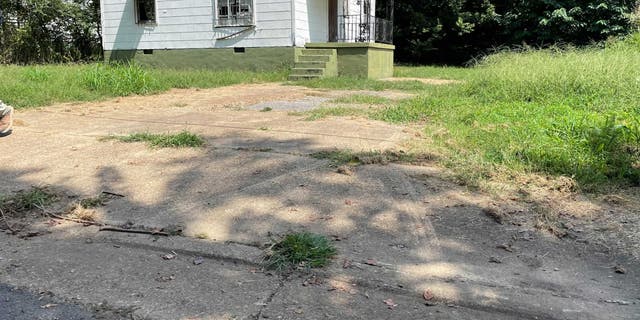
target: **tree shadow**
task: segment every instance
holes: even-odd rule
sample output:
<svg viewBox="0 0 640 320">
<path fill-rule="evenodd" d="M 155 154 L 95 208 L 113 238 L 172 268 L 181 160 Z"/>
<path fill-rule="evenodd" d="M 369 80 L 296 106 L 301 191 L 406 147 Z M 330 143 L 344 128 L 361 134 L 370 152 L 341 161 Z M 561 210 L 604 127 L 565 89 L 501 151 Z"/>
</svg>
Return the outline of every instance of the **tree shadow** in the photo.
<svg viewBox="0 0 640 320">
<path fill-rule="evenodd" d="M 309 274 L 299 273 L 283 278 L 279 288 L 265 287 L 260 311 L 292 318 L 298 315 L 295 303 L 329 315 L 350 314 L 352 318 L 365 318 L 367 314 L 358 315 L 354 311 L 370 312 L 385 318 L 415 318 L 432 311 L 425 306 L 421 295 L 426 289 L 435 296 L 436 308 L 445 314 L 472 317 L 485 313 L 501 318 L 534 318 L 563 319 L 570 316 L 599 319 L 606 314 L 621 319 L 632 319 L 638 312 L 632 308 L 623 309 L 604 302 L 602 297 L 632 297 L 640 293 L 637 274 L 616 275 L 602 268 L 624 259 L 613 252 L 601 252 L 584 243 L 558 239 L 518 225 L 498 224 L 484 213 L 486 197 L 441 179 L 433 168 L 398 164 L 356 166 L 351 174 L 339 174 L 328 160 L 307 156 L 320 150 L 312 139 L 255 138 L 232 141 L 223 136 L 207 136 L 209 148 L 199 150 L 151 150 L 141 155 L 140 148 L 131 148 L 111 164 L 96 168 L 84 187 L 64 180 L 64 175 L 44 165 L 19 171 L 0 169 L 4 193 L 36 183 L 45 185 L 51 181 L 33 181 L 35 173 L 47 172 L 55 187 L 70 196 L 105 191 L 120 193 L 126 197 L 114 199 L 102 209 L 105 221 L 116 225 L 129 222 L 154 229 L 181 223 L 187 237 L 206 237 L 212 246 L 230 243 L 261 249 L 283 234 L 306 231 L 325 235 L 333 240 L 340 253 L 329 268 L 314 272 L 324 280 L 316 285 L 302 285 Z M 393 296 L 409 307 L 390 315 L 388 306 L 380 300 L 370 300 L 368 295 L 378 298 Z M 222 317 L 222 314 L 207 314 L 207 306 L 199 306 L 192 311 L 184 311 L 186 316 Z M 461 306 L 459 310 L 449 310 L 447 304 Z M 227 141 L 221 148 L 217 141 Z M 159 246 L 171 243 L 159 241 Z"/>
</svg>

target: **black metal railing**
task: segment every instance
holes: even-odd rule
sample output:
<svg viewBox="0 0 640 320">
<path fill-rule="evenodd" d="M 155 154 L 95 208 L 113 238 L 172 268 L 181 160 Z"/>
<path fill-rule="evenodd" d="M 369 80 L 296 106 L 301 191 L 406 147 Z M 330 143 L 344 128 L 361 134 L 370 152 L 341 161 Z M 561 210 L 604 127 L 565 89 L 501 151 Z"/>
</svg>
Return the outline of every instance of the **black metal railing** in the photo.
<svg viewBox="0 0 640 320">
<path fill-rule="evenodd" d="M 367 15 L 342 15 L 338 17 L 338 23 L 337 42 L 375 42 L 391 44 L 393 43 L 393 26 L 391 21 L 373 16 Z"/>
</svg>

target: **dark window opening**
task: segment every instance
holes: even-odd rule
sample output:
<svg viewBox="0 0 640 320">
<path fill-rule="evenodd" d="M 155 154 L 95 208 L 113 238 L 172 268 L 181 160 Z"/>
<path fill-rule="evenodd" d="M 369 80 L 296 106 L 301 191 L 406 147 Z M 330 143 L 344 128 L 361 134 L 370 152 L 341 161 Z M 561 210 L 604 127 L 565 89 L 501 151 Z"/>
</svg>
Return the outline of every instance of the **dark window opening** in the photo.
<svg viewBox="0 0 640 320">
<path fill-rule="evenodd" d="M 149 54 L 153 54 L 153 49 L 144 49 L 143 52 L 143 54 L 147 55 Z"/>
<path fill-rule="evenodd" d="M 243 47 L 234 47 L 234 53 L 245 53 L 245 48 Z"/>
<path fill-rule="evenodd" d="M 156 7 L 155 0 L 135 0 L 136 18 L 136 23 L 152 23 L 156 21 Z"/>
</svg>

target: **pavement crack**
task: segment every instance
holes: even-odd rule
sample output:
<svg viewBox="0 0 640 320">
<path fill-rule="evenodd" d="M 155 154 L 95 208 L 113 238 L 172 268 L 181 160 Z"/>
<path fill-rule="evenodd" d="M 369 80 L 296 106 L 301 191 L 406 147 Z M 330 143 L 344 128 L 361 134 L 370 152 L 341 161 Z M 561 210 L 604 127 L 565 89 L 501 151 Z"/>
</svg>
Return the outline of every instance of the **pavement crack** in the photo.
<svg viewBox="0 0 640 320">
<path fill-rule="evenodd" d="M 278 283 L 278 286 L 274 289 L 260 305 L 260 309 L 256 315 L 255 315 L 254 319 L 258 320 L 262 318 L 263 314 L 264 311 L 273 300 L 276 295 L 283 289 L 287 279 L 282 278 Z"/>
</svg>

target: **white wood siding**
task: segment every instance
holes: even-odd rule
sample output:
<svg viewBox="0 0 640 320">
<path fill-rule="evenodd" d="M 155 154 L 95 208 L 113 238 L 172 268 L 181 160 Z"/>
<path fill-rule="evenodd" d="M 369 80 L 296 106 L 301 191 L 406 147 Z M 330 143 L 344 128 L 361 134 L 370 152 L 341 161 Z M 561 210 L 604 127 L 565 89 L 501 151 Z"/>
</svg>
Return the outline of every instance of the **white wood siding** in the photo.
<svg viewBox="0 0 640 320">
<path fill-rule="evenodd" d="M 247 31 L 232 38 L 224 40 L 215 40 L 245 29 L 240 27 L 214 28 L 215 13 L 214 8 L 215 0 L 156 0 L 156 25 L 140 25 L 135 23 L 134 0 L 101 0 L 103 29 L 103 44 L 105 50 L 156 49 L 214 48 L 235 47 L 273 47 L 292 46 L 292 23 L 291 0 L 255 0 L 255 29 Z"/>
</svg>

